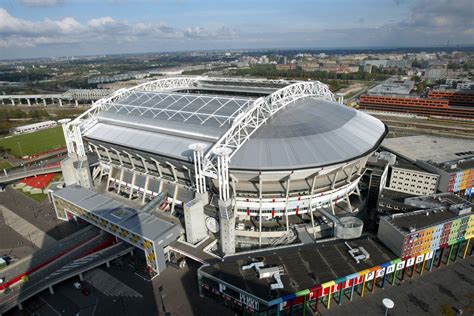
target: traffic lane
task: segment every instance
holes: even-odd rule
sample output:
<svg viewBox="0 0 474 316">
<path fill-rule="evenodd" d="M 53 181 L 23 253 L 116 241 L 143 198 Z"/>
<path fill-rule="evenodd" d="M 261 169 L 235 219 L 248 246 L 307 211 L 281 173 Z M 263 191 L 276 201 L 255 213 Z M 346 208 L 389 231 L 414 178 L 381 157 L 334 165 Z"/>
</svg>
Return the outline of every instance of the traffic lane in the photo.
<svg viewBox="0 0 474 316">
<path fill-rule="evenodd" d="M 64 159 L 66 155 L 62 154 L 64 155 L 57 157 L 56 156 L 31 162 L 22 160 L 19 165 L 16 166 L 7 170 L 7 174 L 10 175 L 14 175 L 23 173 L 26 171 L 33 171 L 31 170 L 41 169 L 42 166 L 46 166 L 50 164 L 54 164 L 58 163 Z M 3 177 L 4 173 L 0 175 Z"/>
<path fill-rule="evenodd" d="M 129 245 L 121 244 L 109 248 L 104 251 L 98 256 L 92 260 L 84 263 L 78 266 L 73 266 L 67 269 L 63 272 L 57 275 L 50 279 L 46 277 L 33 285 L 27 288 L 23 289 L 19 292 L 11 293 L 15 294 L 7 300 L 0 303 L 0 311 L 8 310 L 15 307 L 18 303 L 23 301 L 37 294 L 50 284 L 55 282 L 54 279 L 59 280 L 67 276 L 73 275 L 77 275 L 85 268 L 92 267 L 98 263 L 101 264 L 103 263 L 104 259 L 111 261 L 117 258 L 118 252 L 126 251 L 128 252 L 131 250 Z M 27 284 L 31 284 L 29 281 Z"/>
<path fill-rule="evenodd" d="M 25 283 L 20 283 L 16 286 L 13 287 L 15 290 L 1 296 L 0 297 L 0 304 L 5 304 L 9 302 L 14 299 L 23 292 L 27 291 L 29 287 L 35 286 L 35 283 L 41 281 L 47 276 L 58 270 L 72 261 L 85 255 L 92 248 L 102 242 L 106 241 L 110 237 L 105 235 L 100 235 L 96 238 L 79 246 L 79 247 L 73 250 L 69 253 L 59 258 L 55 261 L 43 268 L 33 273 L 28 277 L 28 281 Z"/>
<path fill-rule="evenodd" d="M 31 269 L 40 264 L 71 247 L 79 244 L 86 241 L 95 236 L 98 235 L 98 231 L 94 229 L 86 229 L 83 233 L 77 234 L 70 238 L 59 241 L 55 247 L 45 250 L 40 250 L 31 255 L 31 259 L 17 262 L 9 266 L 2 270 L 2 277 L 4 277 L 8 280 Z"/>
</svg>

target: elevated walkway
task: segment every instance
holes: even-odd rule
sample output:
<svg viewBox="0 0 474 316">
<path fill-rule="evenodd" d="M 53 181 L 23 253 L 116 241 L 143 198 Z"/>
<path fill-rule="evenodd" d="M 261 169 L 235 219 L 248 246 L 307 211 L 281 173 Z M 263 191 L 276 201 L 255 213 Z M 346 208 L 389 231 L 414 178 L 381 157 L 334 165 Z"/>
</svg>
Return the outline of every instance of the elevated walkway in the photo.
<svg viewBox="0 0 474 316">
<path fill-rule="evenodd" d="M 0 184 L 5 184 L 19 180 L 29 177 L 46 174 L 51 173 L 61 172 L 61 167 L 59 166 L 55 166 L 53 167 L 46 167 L 23 171 L 25 170 L 16 170 L 11 172 L 7 172 L 7 174 L 2 173 L 0 176 Z"/>
<path fill-rule="evenodd" d="M 18 289 L 14 289 L 9 293 L 0 298 L 0 315 L 17 306 L 21 309 L 21 303 L 44 290 L 49 288 L 53 293 L 53 286 L 70 278 L 79 275 L 82 277 L 82 273 L 97 267 L 126 254 L 131 252 L 133 247 L 125 243 L 121 242 L 104 249 L 90 253 L 90 247 L 96 245 L 96 243 L 89 243 L 87 248 L 82 247 L 82 250 L 87 250 L 84 254 L 76 253 L 59 262 L 54 262 L 46 268 L 39 271 L 35 274 L 31 276 L 27 282 L 22 284 Z M 99 238 L 97 241 L 105 241 Z"/>
<path fill-rule="evenodd" d="M 220 260 L 217 256 L 214 256 L 204 251 L 205 248 L 215 240 L 208 238 L 206 241 L 196 247 L 190 244 L 179 241 L 179 240 L 172 243 L 168 246 L 169 250 L 179 253 L 184 256 L 194 260 L 203 264 L 211 264 Z"/>
</svg>

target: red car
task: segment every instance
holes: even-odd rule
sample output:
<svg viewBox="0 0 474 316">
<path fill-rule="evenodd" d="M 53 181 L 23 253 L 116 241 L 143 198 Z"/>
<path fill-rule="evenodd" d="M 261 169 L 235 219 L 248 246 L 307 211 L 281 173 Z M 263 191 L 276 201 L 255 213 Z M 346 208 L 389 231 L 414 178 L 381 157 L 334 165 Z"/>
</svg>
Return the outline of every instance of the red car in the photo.
<svg viewBox="0 0 474 316">
<path fill-rule="evenodd" d="M 90 290 L 88 288 L 84 288 L 83 287 L 82 292 L 85 296 L 88 296 L 90 294 Z"/>
</svg>

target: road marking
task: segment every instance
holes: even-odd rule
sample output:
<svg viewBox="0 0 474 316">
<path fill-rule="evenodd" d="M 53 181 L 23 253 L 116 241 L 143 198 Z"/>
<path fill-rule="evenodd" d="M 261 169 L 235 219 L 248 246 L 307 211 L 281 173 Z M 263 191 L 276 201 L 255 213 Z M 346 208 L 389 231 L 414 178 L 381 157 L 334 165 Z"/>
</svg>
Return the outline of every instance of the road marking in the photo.
<svg viewBox="0 0 474 316">
<path fill-rule="evenodd" d="M 94 287 L 101 291 L 104 295 L 109 296 L 125 296 L 132 297 L 141 298 L 144 296 L 142 294 L 136 291 L 127 285 L 108 273 L 100 269 L 95 269 L 84 274 L 84 279 Z"/>
</svg>

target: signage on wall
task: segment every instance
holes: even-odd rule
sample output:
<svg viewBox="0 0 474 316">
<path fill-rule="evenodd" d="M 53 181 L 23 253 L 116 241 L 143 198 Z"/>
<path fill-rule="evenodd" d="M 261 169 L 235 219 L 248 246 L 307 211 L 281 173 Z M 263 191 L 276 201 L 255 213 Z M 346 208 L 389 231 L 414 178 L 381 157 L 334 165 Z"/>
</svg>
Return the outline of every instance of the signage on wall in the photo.
<svg viewBox="0 0 474 316">
<path fill-rule="evenodd" d="M 391 265 L 386 268 L 386 274 L 389 274 L 395 271 L 395 264 Z"/>
<path fill-rule="evenodd" d="M 240 294 L 240 302 L 253 309 L 258 310 L 259 308 L 259 301 L 256 299 L 248 296 L 242 293 L 238 293 Z"/>
<path fill-rule="evenodd" d="M 421 263 L 423 261 L 424 255 L 423 254 L 416 257 L 416 264 Z"/>
<path fill-rule="evenodd" d="M 396 271 L 401 270 L 405 267 L 405 261 L 400 261 L 402 262 L 397 263 L 396 267 Z"/>
<path fill-rule="evenodd" d="M 226 286 L 223 284 L 219 283 L 219 290 L 220 292 L 224 292 L 226 290 Z"/>
<path fill-rule="evenodd" d="M 407 260 L 406 263 L 406 267 L 409 267 L 413 265 L 415 261 L 415 258 L 411 258 Z"/>
<path fill-rule="evenodd" d="M 433 255 L 434 253 L 435 252 L 432 251 L 428 252 L 425 256 L 425 260 L 428 260 L 433 258 Z"/>
<path fill-rule="evenodd" d="M 368 273 L 367 272 L 365 279 L 366 282 L 374 279 L 375 273 L 376 272 L 372 271 Z"/>
<path fill-rule="evenodd" d="M 376 276 L 377 278 L 382 277 L 385 273 L 385 269 L 381 269 L 377 271 Z"/>
</svg>

